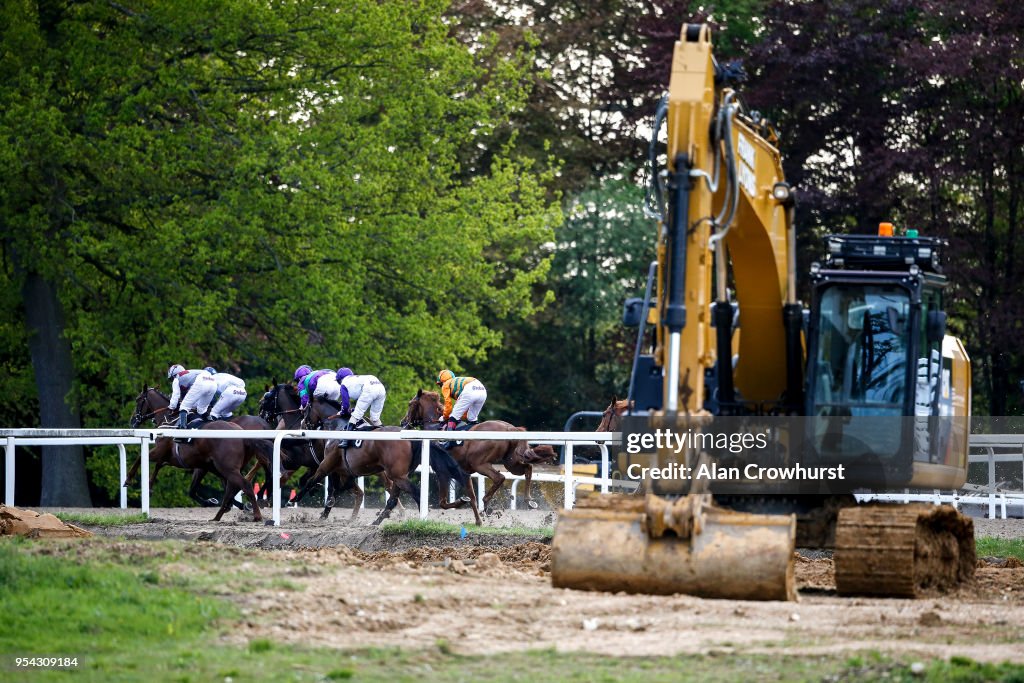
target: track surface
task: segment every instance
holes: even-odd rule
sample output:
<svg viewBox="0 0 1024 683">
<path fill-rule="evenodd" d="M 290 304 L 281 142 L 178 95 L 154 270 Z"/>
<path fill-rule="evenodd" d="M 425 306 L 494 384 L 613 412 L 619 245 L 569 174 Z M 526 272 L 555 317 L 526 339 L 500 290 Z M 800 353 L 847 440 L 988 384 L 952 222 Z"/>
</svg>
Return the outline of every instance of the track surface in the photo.
<svg viewBox="0 0 1024 683">
<path fill-rule="evenodd" d="M 281 528 L 257 526 L 236 510 L 220 523 L 209 522 L 213 511 L 201 509 L 153 510 L 151 522 L 93 531 L 129 539 L 175 538 L 272 551 L 286 567 L 287 578 L 301 590 L 238 591 L 230 597 L 240 604 L 246 621 L 229 636 L 240 644 L 256 638 L 343 648 L 380 647 L 428 648 L 443 640 L 455 652 L 475 654 L 549 647 L 627 656 L 682 653 L 849 654 L 870 649 L 902 656 L 939 657 L 962 655 L 979 660 L 1024 662 L 1024 567 L 982 564 L 973 583 L 953 593 L 916 600 L 837 597 L 830 558 L 797 557 L 798 603 L 708 600 L 687 596 L 662 597 L 582 592 L 552 588 L 548 571 L 549 546 L 540 538 L 525 536 L 487 536 L 469 531 L 466 539 L 385 535 L 368 525 L 373 515 L 368 511 L 351 524 L 347 511 L 324 523 L 313 508 L 285 509 Z M 489 525 L 552 526 L 552 512 L 506 510 L 488 519 Z M 979 520 L 975 520 L 977 536 L 1024 537 L 1024 520 Z M 466 522 L 456 513 L 446 521 Z M 417 518 L 407 510 L 403 519 Z"/>
</svg>

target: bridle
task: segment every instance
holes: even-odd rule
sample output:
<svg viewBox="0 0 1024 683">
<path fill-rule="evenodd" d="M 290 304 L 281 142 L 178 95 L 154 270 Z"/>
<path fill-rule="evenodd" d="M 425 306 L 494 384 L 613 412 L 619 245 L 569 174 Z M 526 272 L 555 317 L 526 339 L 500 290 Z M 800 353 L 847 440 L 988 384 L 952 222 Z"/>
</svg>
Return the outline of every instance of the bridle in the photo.
<svg viewBox="0 0 1024 683">
<path fill-rule="evenodd" d="M 424 415 L 425 412 L 422 407 L 421 398 L 418 397 L 411 400 L 409 404 L 410 408 L 406 415 L 400 423 L 401 429 L 436 429 L 440 422 L 440 417 L 438 414 L 433 421 L 428 423 Z"/>
<path fill-rule="evenodd" d="M 155 391 L 159 394 L 158 390 L 149 388 L 136 399 L 136 410 L 131 419 L 130 425 L 134 430 L 140 424 L 148 420 L 152 420 L 156 424 L 156 416 L 169 411 L 169 406 L 165 406 L 144 414 L 142 413 L 143 407 L 150 407 L 149 398 L 149 392 Z"/>
<path fill-rule="evenodd" d="M 303 409 L 299 408 L 284 410 L 279 410 L 279 392 L 286 391 L 286 385 L 282 384 L 277 386 L 265 393 L 259 407 L 260 416 L 269 423 L 274 424 L 277 420 L 285 415 L 299 412 Z M 273 404 L 272 407 L 268 407 L 266 403 L 272 400 Z"/>
</svg>

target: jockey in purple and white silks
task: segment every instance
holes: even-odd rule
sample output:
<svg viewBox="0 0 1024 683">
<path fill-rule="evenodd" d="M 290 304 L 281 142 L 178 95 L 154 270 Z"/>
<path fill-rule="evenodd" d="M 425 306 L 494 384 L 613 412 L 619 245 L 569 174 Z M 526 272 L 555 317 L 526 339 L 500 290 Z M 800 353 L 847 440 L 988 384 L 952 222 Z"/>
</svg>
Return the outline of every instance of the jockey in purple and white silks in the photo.
<svg viewBox="0 0 1024 683">
<path fill-rule="evenodd" d="M 213 368 L 207 367 L 206 371 L 212 374 L 217 385 L 217 394 L 210 415 L 212 420 L 225 420 L 231 417 L 235 409 L 244 402 L 247 396 L 244 380 L 231 374 L 222 372 L 218 373 Z"/>
<path fill-rule="evenodd" d="M 315 394 L 317 386 L 321 378 L 327 375 L 333 375 L 335 371 L 328 369 L 313 371 L 307 374 L 299 381 L 298 385 L 300 401 L 300 407 L 304 409 Z"/>
<path fill-rule="evenodd" d="M 317 378 L 315 387 L 312 393 L 312 397 L 319 397 L 327 399 L 334 402 L 340 402 L 340 385 L 337 380 L 333 371 L 330 371 L 325 374 Z"/>
<path fill-rule="evenodd" d="M 168 379 L 172 380 L 172 393 L 169 405 L 169 411 L 180 410 L 178 418 L 178 428 L 184 428 L 187 423 L 187 415 L 190 411 L 194 411 L 201 415 L 205 414 L 217 391 L 217 384 L 213 376 L 203 370 L 187 370 L 178 363 L 170 367 L 168 373 Z"/>
<path fill-rule="evenodd" d="M 364 414 L 369 410 L 368 423 L 376 427 L 382 426 L 380 419 L 386 398 L 386 390 L 382 382 L 376 377 L 372 375 L 356 375 L 348 368 L 342 368 L 337 371 L 336 378 L 341 384 L 340 399 L 343 414 L 349 412 L 351 401 L 356 404 L 351 408 L 350 429 L 357 429 L 365 424 L 363 420 Z"/>
</svg>

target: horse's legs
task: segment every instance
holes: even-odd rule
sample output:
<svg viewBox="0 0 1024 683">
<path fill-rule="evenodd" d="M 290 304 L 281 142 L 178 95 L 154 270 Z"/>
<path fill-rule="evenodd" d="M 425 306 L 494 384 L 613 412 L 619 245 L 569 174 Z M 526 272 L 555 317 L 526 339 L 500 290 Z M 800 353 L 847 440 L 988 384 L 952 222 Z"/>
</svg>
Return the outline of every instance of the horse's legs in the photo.
<svg viewBox="0 0 1024 683">
<path fill-rule="evenodd" d="M 156 464 L 152 473 L 149 484 L 150 489 L 152 490 L 157 476 L 160 470 L 167 462 L 161 461 Z"/>
<path fill-rule="evenodd" d="M 524 499 L 529 509 L 537 509 L 538 507 L 537 503 L 532 498 L 531 490 L 532 470 L 532 465 L 527 465 L 525 469 L 525 492 Z"/>
<path fill-rule="evenodd" d="M 364 499 L 364 491 L 359 487 L 357 478 L 353 477 L 351 480 L 354 497 L 353 511 L 350 517 L 350 521 L 354 521 L 357 517 Z M 335 488 L 336 492 L 339 489 Z"/>
<path fill-rule="evenodd" d="M 324 509 L 320 515 L 320 519 L 326 520 L 337 501 L 335 496 L 339 496 L 344 492 L 350 488 L 354 487 L 358 490 L 355 477 L 348 476 L 342 483 L 340 477 L 335 471 L 326 476 L 325 485 L 329 487 L 329 491 L 333 490 L 333 494 L 329 493 Z"/>
<path fill-rule="evenodd" d="M 479 509 L 478 508 L 477 497 L 471 471 L 469 474 L 466 485 L 466 489 L 468 493 L 469 503 L 473 512 L 477 526 L 482 526 L 482 521 Z"/>
<path fill-rule="evenodd" d="M 211 507 L 219 505 L 222 502 L 215 499 L 207 499 L 199 497 L 198 489 L 203 479 L 208 472 L 203 469 L 197 468 L 193 470 L 192 479 L 188 491 L 188 495 L 194 500 L 204 507 Z"/>
<path fill-rule="evenodd" d="M 372 523 L 373 526 L 378 526 L 384 519 L 388 518 L 397 504 L 400 491 L 398 485 L 393 485 L 391 489 L 388 490 L 389 498 L 387 504 L 380 512 L 376 518 Z"/>
<path fill-rule="evenodd" d="M 493 483 L 484 495 L 483 502 L 483 508 L 486 509 L 489 502 L 501 487 L 505 481 L 505 477 L 492 466 L 486 462 L 477 467 L 477 472 L 489 478 Z"/>
<path fill-rule="evenodd" d="M 231 495 L 229 500 L 233 500 L 235 494 L 240 490 L 242 491 L 244 496 L 250 501 L 253 507 L 253 522 L 261 522 L 263 519 L 251 482 L 244 478 L 240 470 L 236 471 L 231 471 L 224 473 L 227 482 L 226 489 L 231 489 Z M 222 503 L 222 514 L 226 506 Z"/>
<path fill-rule="evenodd" d="M 141 465 L 141 453 L 136 459 L 130 468 L 122 485 L 123 487 L 127 487 L 136 475 Z"/>
<path fill-rule="evenodd" d="M 220 504 L 218 511 L 212 521 L 219 522 L 224 514 L 231 506 L 231 501 L 238 491 L 238 485 L 236 481 L 231 481 L 225 478 L 225 485 L 224 496 Z"/>
<path fill-rule="evenodd" d="M 458 509 L 463 508 L 469 503 L 469 498 L 465 495 L 453 502 L 449 502 L 449 496 L 452 479 L 447 476 L 438 475 L 436 478 L 438 489 L 439 508 L 444 509 Z"/>
</svg>

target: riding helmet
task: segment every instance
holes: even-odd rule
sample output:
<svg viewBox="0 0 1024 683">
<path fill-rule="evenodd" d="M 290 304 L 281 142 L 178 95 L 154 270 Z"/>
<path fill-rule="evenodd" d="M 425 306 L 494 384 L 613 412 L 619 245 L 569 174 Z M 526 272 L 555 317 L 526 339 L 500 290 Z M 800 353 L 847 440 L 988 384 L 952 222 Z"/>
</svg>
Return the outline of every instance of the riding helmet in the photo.
<svg viewBox="0 0 1024 683">
<path fill-rule="evenodd" d="M 294 380 L 298 381 L 307 375 L 312 372 L 312 368 L 307 365 L 300 365 L 296 370 L 294 374 Z"/>
<path fill-rule="evenodd" d="M 167 378 L 172 379 L 177 375 L 185 371 L 185 369 L 182 365 L 178 364 L 174 364 L 169 368 Z"/>
<path fill-rule="evenodd" d="M 350 368 L 346 367 L 342 367 L 337 371 L 336 376 L 336 380 L 340 383 L 345 377 L 352 376 L 354 373 Z"/>
<path fill-rule="evenodd" d="M 204 367 L 204 371 L 212 375 L 216 375 L 217 373 L 216 369 L 212 368 L 214 367 Z"/>
<path fill-rule="evenodd" d="M 453 377 L 453 373 L 447 369 L 443 369 L 438 375 L 436 382 L 437 385 L 442 385 Z"/>
</svg>

